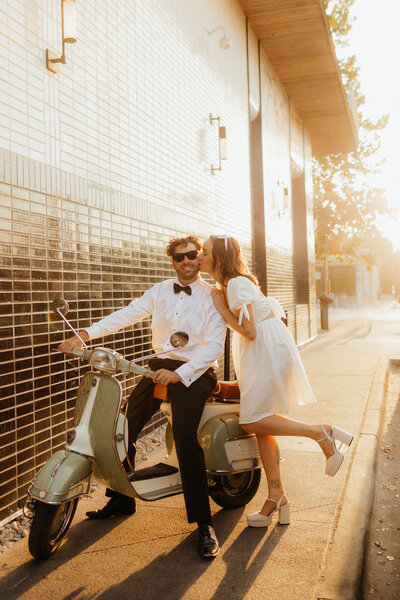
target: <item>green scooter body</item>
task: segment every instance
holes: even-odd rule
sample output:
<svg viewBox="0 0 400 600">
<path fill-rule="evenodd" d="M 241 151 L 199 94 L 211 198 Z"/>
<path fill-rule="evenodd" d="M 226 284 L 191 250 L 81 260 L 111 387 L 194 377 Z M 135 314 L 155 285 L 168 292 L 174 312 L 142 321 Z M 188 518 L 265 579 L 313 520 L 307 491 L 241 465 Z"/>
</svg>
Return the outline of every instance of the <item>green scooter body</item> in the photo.
<svg viewBox="0 0 400 600">
<path fill-rule="evenodd" d="M 72 452 L 66 450 L 62 450 L 55 453 L 38 472 L 28 492 L 31 497 L 47 504 L 59 504 L 88 493 L 90 489 L 90 483 L 92 468 L 91 462 L 88 457 Z"/>
<path fill-rule="evenodd" d="M 101 373 L 88 372 L 84 376 L 78 391 L 74 423 L 76 433 L 79 429 L 79 425 L 85 417 L 85 409 L 91 393 L 96 395 L 88 422 L 83 445 L 79 440 L 79 435 L 66 445 L 66 449 L 55 453 L 38 472 L 28 491 L 30 496 L 45 503 L 52 504 L 60 504 L 66 501 L 89 493 L 92 473 L 97 481 L 125 495 L 135 496 L 132 486 L 127 477 L 118 452 L 127 442 L 121 424 L 120 412 L 122 399 L 122 387 L 118 380 Z"/>
<path fill-rule="evenodd" d="M 127 431 L 122 430 L 118 432 L 117 426 L 120 415 L 122 400 L 122 386 L 117 379 L 101 373 L 88 372 L 85 376 L 88 380 L 91 388 L 95 377 L 98 382 L 96 402 L 90 418 L 89 431 L 92 448 L 96 459 L 93 463 L 93 475 L 98 482 L 126 496 L 135 497 L 135 493 L 123 467 L 118 452 L 118 446 L 128 448 L 128 436 Z M 118 434 L 123 437 L 119 442 Z"/>
<path fill-rule="evenodd" d="M 237 471 L 259 468 L 261 464 L 256 438 L 252 435 L 245 432 L 241 427 L 239 423 L 239 416 L 235 413 L 228 413 L 214 416 L 205 422 L 198 432 L 198 439 L 204 453 L 207 471 L 212 474 L 228 474 Z"/>
</svg>

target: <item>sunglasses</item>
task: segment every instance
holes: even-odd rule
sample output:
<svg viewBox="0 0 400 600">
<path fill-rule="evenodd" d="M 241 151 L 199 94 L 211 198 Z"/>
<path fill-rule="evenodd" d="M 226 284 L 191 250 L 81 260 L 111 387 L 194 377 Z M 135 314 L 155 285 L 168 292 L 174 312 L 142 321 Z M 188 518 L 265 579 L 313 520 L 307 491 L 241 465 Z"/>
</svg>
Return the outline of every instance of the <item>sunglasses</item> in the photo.
<svg viewBox="0 0 400 600">
<path fill-rule="evenodd" d="M 192 250 L 182 253 L 173 253 L 172 257 L 174 261 L 175 262 L 179 263 L 183 261 L 185 256 L 190 260 L 194 260 L 197 258 L 199 253 L 198 250 Z"/>
</svg>

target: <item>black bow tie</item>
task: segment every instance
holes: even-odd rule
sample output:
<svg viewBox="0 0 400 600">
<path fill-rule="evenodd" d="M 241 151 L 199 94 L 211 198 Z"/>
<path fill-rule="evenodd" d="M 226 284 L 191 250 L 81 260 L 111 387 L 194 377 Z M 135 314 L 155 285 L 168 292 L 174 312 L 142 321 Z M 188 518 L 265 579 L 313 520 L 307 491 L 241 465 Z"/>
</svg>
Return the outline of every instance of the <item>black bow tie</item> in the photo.
<svg viewBox="0 0 400 600">
<path fill-rule="evenodd" d="M 174 292 L 177 293 L 184 292 L 190 296 L 192 293 L 191 287 L 189 285 L 185 286 L 182 286 L 177 283 L 174 283 Z"/>
</svg>

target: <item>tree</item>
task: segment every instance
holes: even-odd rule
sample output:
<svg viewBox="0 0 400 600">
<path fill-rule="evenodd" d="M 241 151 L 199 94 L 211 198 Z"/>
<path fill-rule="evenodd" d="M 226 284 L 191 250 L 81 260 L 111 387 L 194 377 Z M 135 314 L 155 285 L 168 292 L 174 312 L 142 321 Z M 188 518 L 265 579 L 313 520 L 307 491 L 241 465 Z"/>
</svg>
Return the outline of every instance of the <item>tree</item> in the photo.
<svg viewBox="0 0 400 600">
<path fill-rule="evenodd" d="M 327 254 L 347 253 L 354 256 L 361 249 L 369 251 L 363 255 L 368 262 L 374 263 L 377 257 L 377 240 L 383 238 L 375 224 L 378 215 L 393 212 L 389 209 L 382 189 L 371 187 L 370 176 L 378 172 L 382 163 L 377 160 L 376 153 L 380 146 L 379 133 L 388 123 L 388 115 L 382 116 L 375 124 L 362 114 L 360 110 L 365 101 L 360 89 L 359 74 L 355 55 L 338 61 L 344 87 L 352 90 L 353 100 L 359 112 L 359 142 L 356 150 L 348 154 L 333 154 L 322 157 L 315 157 L 313 161 L 314 193 L 314 207 L 317 224 L 316 235 L 316 256 L 321 259 Z M 355 0 L 323 0 L 333 40 L 336 46 L 344 47 L 348 45 L 348 35 L 353 21 L 350 17 L 350 10 Z"/>
<path fill-rule="evenodd" d="M 317 222 L 316 236 L 316 255 L 321 258 L 329 248 L 329 253 L 341 253 L 353 254 L 356 249 L 370 246 L 379 234 L 376 224 L 377 215 L 390 212 L 382 189 L 371 187 L 369 180 L 370 176 L 378 171 L 380 164 L 376 162 L 375 154 L 379 147 L 378 131 L 387 125 L 387 117 L 383 117 L 376 123 L 372 123 L 366 118 L 361 119 L 359 134 L 359 143 L 356 151 L 349 154 L 333 154 L 323 157 L 314 158 L 313 165 L 314 189 L 314 209 Z"/>
</svg>

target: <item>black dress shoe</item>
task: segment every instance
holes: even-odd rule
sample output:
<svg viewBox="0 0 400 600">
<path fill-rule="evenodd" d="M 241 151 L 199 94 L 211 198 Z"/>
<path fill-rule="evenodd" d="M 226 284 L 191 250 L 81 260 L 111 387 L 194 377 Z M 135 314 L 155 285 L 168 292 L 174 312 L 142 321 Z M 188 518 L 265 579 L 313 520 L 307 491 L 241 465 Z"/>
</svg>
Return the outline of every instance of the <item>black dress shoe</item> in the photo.
<svg viewBox="0 0 400 600">
<path fill-rule="evenodd" d="M 135 499 L 129 498 L 126 500 L 122 500 L 119 498 L 111 498 L 107 504 L 101 509 L 93 511 L 89 511 L 85 514 L 91 519 L 102 519 L 109 518 L 115 515 L 131 515 L 135 513 L 136 508 L 135 503 Z"/>
<path fill-rule="evenodd" d="M 211 525 L 205 524 L 199 524 L 199 549 L 200 557 L 205 559 L 209 559 L 214 558 L 218 554 L 220 549 L 216 535 L 214 529 Z"/>
</svg>

